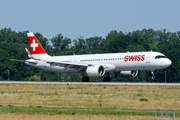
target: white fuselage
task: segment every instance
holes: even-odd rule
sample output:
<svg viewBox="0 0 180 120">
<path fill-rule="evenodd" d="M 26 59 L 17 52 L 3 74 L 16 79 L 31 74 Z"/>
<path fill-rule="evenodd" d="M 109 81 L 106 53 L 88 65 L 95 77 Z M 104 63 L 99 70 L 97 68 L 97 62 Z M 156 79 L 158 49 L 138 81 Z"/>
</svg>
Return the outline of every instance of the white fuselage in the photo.
<svg viewBox="0 0 180 120">
<path fill-rule="evenodd" d="M 40 61 L 39 60 L 31 59 L 26 60 L 29 61 L 37 63 L 38 64 L 34 64 L 29 62 L 24 62 L 28 65 L 38 68 L 50 71 L 62 73 L 73 73 L 80 72 L 73 68 L 64 69 L 66 68 L 59 66 L 53 66 L 47 63 L 47 61 L 70 63 L 85 64 L 100 65 L 105 66 L 105 72 L 113 72 L 122 71 L 141 70 L 153 70 L 162 69 L 167 67 L 171 65 L 171 61 L 167 58 L 161 53 L 157 52 L 128 52 L 124 53 L 118 53 L 100 54 L 80 55 L 59 56 L 52 57 L 50 56 L 42 59 L 45 59 Z M 156 56 L 160 56 L 159 58 Z"/>
</svg>

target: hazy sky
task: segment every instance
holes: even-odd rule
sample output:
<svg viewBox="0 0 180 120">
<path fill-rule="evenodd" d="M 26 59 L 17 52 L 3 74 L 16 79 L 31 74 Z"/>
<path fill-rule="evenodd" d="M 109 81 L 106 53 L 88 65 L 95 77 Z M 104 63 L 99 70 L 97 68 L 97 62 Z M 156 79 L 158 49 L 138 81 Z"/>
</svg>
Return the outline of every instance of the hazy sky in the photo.
<svg viewBox="0 0 180 120">
<path fill-rule="evenodd" d="M 170 32 L 175 32 L 180 31 L 180 0 L 0 0 L 0 29 L 4 29 L 5 27 L 10 28 L 14 31 L 18 32 L 22 32 L 27 30 L 31 32 L 38 32 L 48 39 L 53 37 L 60 33 L 64 36 L 72 39 L 76 39 L 81 36 L 87 38 L 97 36 L 101 36 L 105 38 L 111 30 L 123 31 L 124 33 L 138 30 L 153 28 L 154 30 L 158 30 L 166 28 Z"/>
</svg>

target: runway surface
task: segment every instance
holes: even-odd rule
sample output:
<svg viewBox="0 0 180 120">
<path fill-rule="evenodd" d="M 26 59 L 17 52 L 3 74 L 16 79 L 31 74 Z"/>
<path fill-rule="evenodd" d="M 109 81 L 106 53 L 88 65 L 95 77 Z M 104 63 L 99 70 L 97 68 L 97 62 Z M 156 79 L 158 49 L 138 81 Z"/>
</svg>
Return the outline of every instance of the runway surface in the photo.
<svg viewBox="0 0 180 120">
<path fill-rule="evenodd" d="M 56 84 L 65 85 L 69 84 L 70 85 L 120 85 L 135 86 L 180 86 L 180 83 L 142 83 L 138 82 L 140 83 L 136 82 L 52 82 L 36 81 L 0 81 L 0 84 Z"/>
</svg>

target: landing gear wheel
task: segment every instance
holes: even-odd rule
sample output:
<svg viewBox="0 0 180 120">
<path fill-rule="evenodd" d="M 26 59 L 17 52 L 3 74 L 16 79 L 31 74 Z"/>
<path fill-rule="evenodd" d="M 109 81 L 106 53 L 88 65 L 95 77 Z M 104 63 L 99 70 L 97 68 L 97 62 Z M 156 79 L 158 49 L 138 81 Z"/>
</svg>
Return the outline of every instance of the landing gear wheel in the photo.
<svg viewBox="0 0 180 120">
<path fill-rule="evenodd" d="M 104 82 L 110 82 L 111 80 L 112 79 L 108 76 L 107 76 L 105 77 L 104 78 Z"/>
<path fill-rule="evenodd" d="M 82 78 L 82 82 L 89 82 L 89 77 L 85 76 L 83 77 Z"/>
<path fill-rule="evenodd" d="M 153 79 L 155 79 L 156 78 L 154 74 L 154 70 L 151 70 L 152 78 Z"/>
</svg>

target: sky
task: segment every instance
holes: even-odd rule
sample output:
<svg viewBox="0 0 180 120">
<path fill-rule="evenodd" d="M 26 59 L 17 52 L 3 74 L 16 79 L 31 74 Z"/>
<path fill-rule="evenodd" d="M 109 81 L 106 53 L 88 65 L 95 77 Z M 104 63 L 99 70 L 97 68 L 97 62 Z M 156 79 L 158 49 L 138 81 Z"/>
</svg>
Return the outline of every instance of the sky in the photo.
<svg viewBox="0 0 180 120">
<path fill-rule="evenodd" d="M 71 38 L 71 41 L 80 37 L 88 38 L 96 36 L 105 38 L 110 31 L 114 30 L 121 31 L 125 33 L 144 29 L 144 28 L 148 29 L 161 30 L 165 28 L 170 32 L 175 32 L 180 31 L 180 14 L 179 16 L 180 8 L 180 0 L 0 0 L 0 29 L 9 28 L 14 31 L 18 32 L 22 32 L 27 30 L 34 33 L 39 32 L 45 37 L 49 39 L 55 36 L 60 33 L 65 37 Z"/>
</svg>

